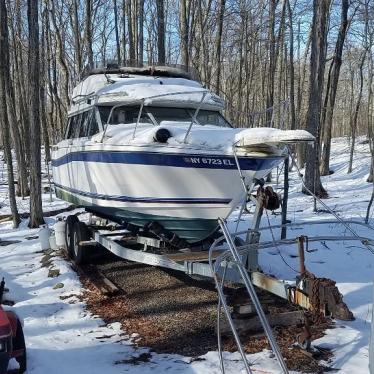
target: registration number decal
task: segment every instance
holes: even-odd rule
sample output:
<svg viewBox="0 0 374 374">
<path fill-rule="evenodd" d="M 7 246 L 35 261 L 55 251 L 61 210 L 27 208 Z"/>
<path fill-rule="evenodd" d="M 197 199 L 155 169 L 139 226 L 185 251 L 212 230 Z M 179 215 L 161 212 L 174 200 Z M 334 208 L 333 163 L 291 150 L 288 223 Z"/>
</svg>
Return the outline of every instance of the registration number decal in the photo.
<svg viewBox="0 0 374 374">
<path fill-rule="evenodd" d="M 187 163 L 196 164 L 217 165 L 235 166 L 235 163 L 231 160 L 227 158 L 223 158 L 199 157 L 184 157 L 184 161 Z"/>
</svg>

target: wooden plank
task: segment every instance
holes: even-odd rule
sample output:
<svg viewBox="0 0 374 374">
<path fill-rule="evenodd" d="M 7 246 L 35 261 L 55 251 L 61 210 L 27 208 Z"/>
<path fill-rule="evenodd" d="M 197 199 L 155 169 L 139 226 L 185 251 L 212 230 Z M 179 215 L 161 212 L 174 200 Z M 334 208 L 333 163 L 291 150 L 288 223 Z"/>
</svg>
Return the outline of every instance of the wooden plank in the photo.
<svg viewBox="0 0 374 374">
<path fill-rule="evenodd" d="M 304 323 L 304 311 L 292 311 L 288 312 L 273 314 L 268 314 L 267 317 L 270 326 L 289 326 L 296 325 Z M 234 323 L 239 334 L 246 332 L 257 332 L 263 329 L 262 325 L 258 316 L 256 316 L 249 319 L 235 319 Z M 221 323 L 221 334 L 226 335 L 231 334 L 231 330 L 227 320 L 223 319 Z"/>
</svg>

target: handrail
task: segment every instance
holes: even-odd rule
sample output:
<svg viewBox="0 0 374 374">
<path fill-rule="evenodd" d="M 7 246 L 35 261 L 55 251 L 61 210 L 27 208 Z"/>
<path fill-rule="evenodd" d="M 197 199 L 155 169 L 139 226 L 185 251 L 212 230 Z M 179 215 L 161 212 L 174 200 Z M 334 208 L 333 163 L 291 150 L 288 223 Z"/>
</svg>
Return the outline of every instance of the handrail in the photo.
<svg viewBox="0 0 374 374">
<path fill-rule="evenodd" d="M 188 136 L 191 130 L 193 125 L 195 122 L 197 118 L 198 112 L 199 112 L 207 94 L 207 92 L 205 92 L 204 94 L 203 92 L 202 98 L 198 106 L 195 111 L 188 129 L 185 135 L 184 140 L 183 142 L 186 143 L 187 139 Z"/>
<path fill-rule="evenodd" d="M 136 134 L 137 127 L 138 127 L 141 115 L 143 110 L 144 104 L 144 98 L 141 102 L 141 104 L 139 112 L 137 117 L 137 121 L 133 132 L 133 135 L 132 139 L 134 139 Z"/>
</svg>

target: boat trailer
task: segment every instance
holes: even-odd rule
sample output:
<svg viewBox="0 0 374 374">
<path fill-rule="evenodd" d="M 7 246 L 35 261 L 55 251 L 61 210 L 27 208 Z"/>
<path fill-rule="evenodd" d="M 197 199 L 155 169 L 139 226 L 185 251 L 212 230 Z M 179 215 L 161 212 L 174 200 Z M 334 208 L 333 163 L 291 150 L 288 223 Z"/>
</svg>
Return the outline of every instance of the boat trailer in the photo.
<svg viewBox="0 0 374 374">
<path fill-rule="evenodd" d="M 77 265 L 87 262 L 90 254 L 90 247 L 99 245 L 123 259 L 135 262 L 179 271 L 195 277 L 214 278 L 219 297 L 217 325 L 218 345 L 222 372 L 225 372 L 221 348 L 220 314 L 222 307 L 244 363 L 247 373 L 252 373 L 240 340 L 240 334 L 235 325 L 224 287 L 226 283 L 243 285 L 248 294 L 250 302 L 258 317 L 283 373 L 289 373 L 273 334 L 272 329 L 259 300 L 255 287 L 269 292 L 307 311 L 304 318 L 305 332 L 298 342 L 303 349 L 311 348 L 311 337 L 308 327 L 310 323 L 324 316 L 344 320 L 354 320 L 353 315 L 345 303 L 334 281 L 324 278 L 318 278 L 307 270 L 305 263 L 305 245 L 312 242 L 341 241 L 359 241 L 371 250 L 374 243 L 371 239 L 357 235 L 347 236 L 300 236 L 278 240 L 274 239 L 273 230 L 288 227 L 300 227 L 304 223 L 289 223 L 284 225 L 260 227 L 261 218 L 266 207 L 265 201 L 259 193 L 257 198 L 251 195 L 251 199 L 256 205 L 251 228 L 242 231 L 230 232 L 224 219 L 218 220 L 222 234 L 213 243 L 208 250 L 196 247 L 191 248 L 177 249 L 161 239 L 141 232 L 135 235 L 117 224 L 109 223 L 103 224 L 102 218 L 91 216 L 88 224 L 81 222 L 76 215 L 67 216 L 65 223 L 65 247 L 69 255 Z M 293 285 L 263 273 L 259 265 L 259 254 L 261 250 L 273 248 L 282 256 L 278 247 L 282 245 L 297 245 L 299 261 L 299 269 Z M 260 236 L 263 231 L 271 231 L 274 240 L 260 242 Z M 341 224 L 340 220 L 307 222 L 308 225 Z M 373 230 L 370 226 L 358 221 L 345 221 L 345 224 L 364 226 Z"/>
</svg>

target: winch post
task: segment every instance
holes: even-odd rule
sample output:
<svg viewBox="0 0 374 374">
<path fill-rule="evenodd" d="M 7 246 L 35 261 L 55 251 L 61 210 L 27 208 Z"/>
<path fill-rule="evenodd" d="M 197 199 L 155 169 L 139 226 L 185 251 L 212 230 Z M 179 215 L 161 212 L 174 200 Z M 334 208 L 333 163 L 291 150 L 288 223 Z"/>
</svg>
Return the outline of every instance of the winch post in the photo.
<svg viewBox="0 0 374 374">
<path fill-rule="evenodd" d="M 264 205 L 264 200 L 261 194 L 256 198 L 251 195 L 251 200 L 256 204 L 256 208 L 254 214 L 251 229 L 248 231 L 246 240 L 250 246 L 250 250 L 248 251 L 247 264 L 247 268 L 249 272 L 255 271 L 259 270 L 258 253 L 258 249 L 256 245 L 259 243 L 260 238 L 260 234 L 259 229 L 263 213 Z"/>
</svg>

